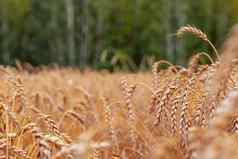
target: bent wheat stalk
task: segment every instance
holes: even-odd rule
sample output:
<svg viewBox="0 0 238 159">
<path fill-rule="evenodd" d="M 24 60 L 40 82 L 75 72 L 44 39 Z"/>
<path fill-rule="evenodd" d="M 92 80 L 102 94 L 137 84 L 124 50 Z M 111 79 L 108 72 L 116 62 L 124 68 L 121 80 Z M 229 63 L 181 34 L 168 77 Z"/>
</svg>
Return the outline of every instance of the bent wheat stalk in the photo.
<svg viewBox="0 0 238 159">
<path fill-rule="evenodd" d="M 177 31 L 176 35 L 179 37 L 183 36 L 186 33 L 190 33 L 194 35 L 205 42 L 211 46 L 214 51 L 217 58 L 218 59 L 220 60 L 220 57 L 217 50 L 210 40 L 208 38 L 206 34 L 204 33 L 199 29 L 195 27 L 190 25 L 187 25 L 182 27 Z"/>
</svg>

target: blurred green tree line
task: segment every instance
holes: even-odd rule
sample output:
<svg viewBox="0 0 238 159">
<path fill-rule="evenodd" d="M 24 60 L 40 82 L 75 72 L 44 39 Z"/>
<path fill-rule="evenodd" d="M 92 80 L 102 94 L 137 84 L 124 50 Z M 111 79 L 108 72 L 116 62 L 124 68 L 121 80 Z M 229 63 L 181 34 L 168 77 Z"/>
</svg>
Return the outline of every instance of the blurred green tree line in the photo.
<svg viewBox="0 0 238 159">
<path fill-rule="evenodd" d="M 14 65 L 16 60 L 23 62 L 28 62 L 34 65 L 45 65 L 55 63 L 61 66 L 73 66 L 84 68 L 89 66 L 95 68 L 110 68 L 114 67 L 135 70 L 139 68 L 146 68 L 156 60 L 165 59 L 177 64 L 186 64 L 190 56 L 196 52 L 205 51 L 212 51 L 199 40 L 189 37 L 177 40 L 174 34 L 178 28 L 186 24 L 192 24 L 207 33 L 212 42 L 219 48 L 226 37 L 226 35 L 233 24 L 237 21 L 238 13 L 238 0 L 202 0 L 198 1 L 190 0 L 121 0 L 114 1 L 110 0 L 52 0 L 48 1 L 40 0 L 0 0 L 0 63 Z"/>
</svg>

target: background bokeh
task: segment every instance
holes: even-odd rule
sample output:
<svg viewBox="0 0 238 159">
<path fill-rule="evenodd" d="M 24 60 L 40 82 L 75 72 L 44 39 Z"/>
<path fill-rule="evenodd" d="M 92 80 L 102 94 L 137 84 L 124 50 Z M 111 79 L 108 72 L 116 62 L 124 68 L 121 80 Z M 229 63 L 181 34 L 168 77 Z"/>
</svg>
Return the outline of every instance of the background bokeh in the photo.
<svg viewBox="0 0 238 159">
<path fill-rule="evenodd" d="M 156 60 L 165 59 L 177 64 L 186 65 L 187 61 L 191 55 L 201 51 L 208 51 L 212 56 L 211 50 L 208 46 L 195 38 L 188 36 L 182 39 L 177 39 L 174 34 L 178 28 L 186 24 L 194 25 L 204 31 L 217 48 L 220 48 L 229 30 L 236 22 L 238 18 L 238 0 L 139 0 L 33 0 L 0 0 L 0 63 L 14 65 L 17 60 L 23 63 L 27 62 L 34 66 L 56 64 L 60 66 L 73 66 L 81 68 L 91 67 L 97 69 L 127 69 L 131 70 L 146 69 Z"/>
</svg>

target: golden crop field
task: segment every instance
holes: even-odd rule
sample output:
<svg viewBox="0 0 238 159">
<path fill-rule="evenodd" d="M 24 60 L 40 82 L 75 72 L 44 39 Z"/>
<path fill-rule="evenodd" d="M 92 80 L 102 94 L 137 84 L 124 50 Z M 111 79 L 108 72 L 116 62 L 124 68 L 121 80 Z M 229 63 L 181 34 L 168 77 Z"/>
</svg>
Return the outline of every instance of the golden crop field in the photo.
<svg viewBox="0 0 238 159">
<path fill-rule="evenodd" d="M 187 68 L 174 65 L 166 61 L 160 61 L 153 64 L 151 72 L 137 73 L 120 73 L 96 72 L 89 70 L 82 72 L 76 69 L 67 68 L 43 69 L 30 71 L 19 66 L 17 68 L 5 67 L 0 68 L 0 158 L 19 159 L 135 159 L 238 159 L 238 87 L 237 83 L 238 75 L 237 55 L 238 51 L 238 28 L 234 28 L 225 43 L 219 55 L 213 59 L 206 53 L 198 53 L 192 57 Z M 190 26 L 185 26 L 176 33 L 180 36 L 186 33 L 192 33 L 212 47 L 213 51 L 217 53 L 216 49 L 208 39 L 206 35 L 198 29 Z M 200 65 L 200 58 L 207 58 L 212 62 L 208 65 Z M 162 64 L 167 65 L 167 69 L 159 69 Z"/>
</svg>

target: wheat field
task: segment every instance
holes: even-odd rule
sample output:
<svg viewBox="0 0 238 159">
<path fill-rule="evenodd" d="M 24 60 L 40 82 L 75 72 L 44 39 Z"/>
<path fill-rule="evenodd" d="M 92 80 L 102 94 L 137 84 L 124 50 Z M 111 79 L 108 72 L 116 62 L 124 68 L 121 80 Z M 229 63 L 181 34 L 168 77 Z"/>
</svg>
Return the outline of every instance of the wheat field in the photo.
<svg viewBox="0 0 238 159">
<path fill-rule="evenodd" d="M 212 58 L 205 52 L 195 54 L 191 59 L 187 68 L 171 64 L 167 61 L 158 61 L 151 67 L 152 72 L 136 73 L 120 73 L 96 72 L 89 70 L 82 72 L 76 69 L 68 68 L 43 69 L 30 71 L 19 65 L 15 68 L 9 67 L 1 67 L 0 72 L 0 158 L 17 159 L 119 159 L 238 159 L 238 153 L 238 73 L 237 57 L 238 49 L 238 28 L 235 26 L 219 52 L 201 30 L 188 25 L 179 29 L 177 35 L 180 37 L 188 33 L 193 34 L 211 47 L 214 57 Z M 200 64 L 201 58 L 207 58 L 211 63 L 204 65 Z M 161 69 L 161 65 L 166 65 L 167 69 Z"/>
</svg>

